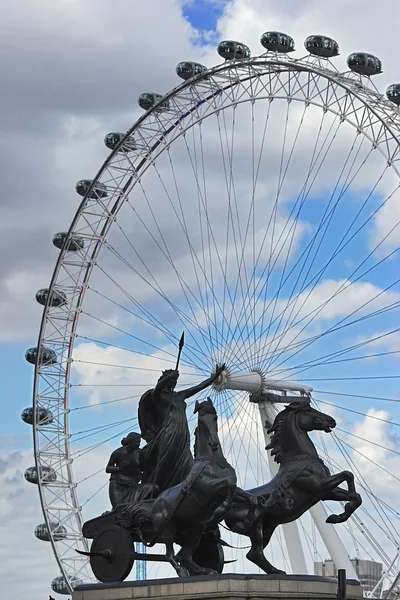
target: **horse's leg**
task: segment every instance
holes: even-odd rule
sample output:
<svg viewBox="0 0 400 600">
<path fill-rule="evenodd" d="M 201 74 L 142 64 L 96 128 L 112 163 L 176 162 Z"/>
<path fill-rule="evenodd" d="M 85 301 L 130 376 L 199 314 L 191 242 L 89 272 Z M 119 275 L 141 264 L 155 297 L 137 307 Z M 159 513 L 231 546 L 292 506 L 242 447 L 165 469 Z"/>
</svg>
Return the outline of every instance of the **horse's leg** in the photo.
<svg viewBox="0 0 400 600">
<path fill-rule="evenodd" d="M 193 560 L 193 554 L 200 542 L 203 531 L 203 527 L 196 530 L 192 529 L 180 537 L 181 550 L 176 554 L 176 559 L 189 571 L 190 575 L 212 575 L 216 574 L 216 571 L 212 569 L 202 567 Z"/>
<path fill-rule="evenodd" d="M 166 557 L 170 563 L 177 573 L 178 577 L 184 577 L 189 576 L 189 572 L 184 566 L 180 565 L 176 557 L 173 546 L 173 535 L 172 531 L 168 531 L 164 533 L 164 541 L 166 548 Z"/>
<path fill-rule="evenodd" d="M 247 559 L 255 564 L 267 574 L 273 574 L 286 573 L 274 567 L 266 558 L 264 554 L 264 549 L 268 544 L 275 529 L 275 525 L 265 529 L 263 527 L 263 522 L 262 518 L 258 518 L 252 525 L 247 534 L 250 538 L 251 542 L 251 548 L 246 555 Z"/>
<path fill-rule="evenodd" d="M 315 495 L 315 500 L 321 500 L 328 499 L 328 495 L 334 492 L 343 482 L 347 483 L 348 489 L 346 498 L 340 497 L 351 502 L 351 508 L 355 507 L 350 513 L 354 511 L 360 504 L 361 499 L 355 488 L 354 481 L 354 475 L 349 471 L 344 471 L 333 475 L 320 478 L 314 477 L 304 477 L 300 476 L 296 481 L 296 486 L 305 490 L 311 495 Z M 337 515 L 330 515 L 326 521 L 330 523 L 339 523 L 344 521 L 348 518 L 347 513 Z M 350 511 L 350 507 L 346 510 Z"/>
<path fill-rule="evenodd" d="M 331 514 L 326 520 L 327 523 L 339 523 L 347 521 L 347 520 L 362 503 L 362 498 L 357 492 L 354 497 L 346 490 L 342 488 L 338 487 L 330 491 L 321 499 L 323 500 L 342 501 L 346 502 L 343 513 L 337 515 Z"/>
<path fill-rule="evenodd" d="M 355 487 L 354 480 L 354 475 L 349 471 L 344 471 L 328 477 L 322 478 L 319 482 L 322 492 L 327 493 L 334 489 L 338 487 L 341 483 L 346 482 L 348 487 L 348 492 L 349 498 L 355 498 L 357 494 Z"/>
</svg>

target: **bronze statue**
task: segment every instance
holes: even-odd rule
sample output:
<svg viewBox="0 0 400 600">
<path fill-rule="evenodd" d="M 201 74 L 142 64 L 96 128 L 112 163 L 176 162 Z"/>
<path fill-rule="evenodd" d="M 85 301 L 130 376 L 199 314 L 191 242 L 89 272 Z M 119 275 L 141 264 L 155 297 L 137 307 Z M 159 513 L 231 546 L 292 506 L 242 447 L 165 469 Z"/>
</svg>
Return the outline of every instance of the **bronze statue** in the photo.
<svg viewBox="0 0 400 600">
<path fill-rule="evenodd" d="M 139 448 L 141 439 L 141 434 L 134 432 L 130 432 L 126 437 L 121 440 L 121 447 L 112 452 L 106 468 L 106 473 L 110 473 L 109 494 L 110 501 L 113 509 L 120 505 L 128 503 L 147 496 L 154 492 L 153 486 L 140 484 L 142 477 L 141 462 L 142 464 L 142 450 Z"/>
<path fill-rule="evenodd" d="M 196 561 L 196 553 L 204 533 L 221 521 L 230 510 L 236 486 L 236 475 L 234 470 L 224 457 L 218 437 L 217 414 L 211 400 L 207 400 L 200 403 L 196 402 L 195 411 L 198 415 L 195 460 L 189 473 L 183 482 L 162 492 L 154 499 L 131 502 L 84 524 L 83 533 L 86 538 L 94 538 L 90 553 L 80 552 L 90 557 L 92 569 L 97 579 L 102 582 L 123 580 L 131 570 L 134 558 L 132 547 L 133 541 L 143 541 L 147 546 L 163 542 L 166 546 L 166 557 L 180 576 L 208 574 L 223 571 L 223 556 L 221 550 L 217 548 L 219 540 L 211 540 L 208 553 L 204 547 L 202 556 L 209 560 L 215 550 L 217 559 L 213 566 L 203 566 Z M 174 542 L 181 546 L 181 550 L 175 555 L 173 546 Z"/>
<path fill-rule="evenodd" d="M 271 442 L 267 447 L 280 465 L 278 473 L 270 482 L 252 490 L 248 490 L 249 498 L 247 506 L 241 497 L 239 502 L 234 502 L 232 508 L 225 518 L 226 525 L 231 530 L 250 537 L 251 547 L 246 557 L 267 573 L 281 573 L 265 557 L 263 551 L 268 544 L 275 529 L 278 525 L 296 520 L 307 510 L 321 500 L 333 500 L 346 502 L 343 513 L 336 515 L 330 515 L 327 519 L 327 523 L 341 523 L 347 520 L 350 516 L 362 503 L 361 496 L 356 492 L 353 474 L 347 470 L 332 476 L 323 461 L 319 458 L 315 447 L 308 435 L 308 431 L 319 430 L 330 432 L 336 425 L 335 419 L 311 407 L 309 401 L 301 400 L 291 403 L 277 415 L 273 424 L 267 433 L 272 433 Z M 254 495 L 260 500 L 258 506 L 254 507 Z M 342 482 L 347 482 L 348 489 L 339 487 Z"/>
<path fill-rule="evenodd" d="M 142 482 L 158 486 L 160 492 L 182 482 L 189 473 L 193 465 L 193 459 L 190 447 L 190 437 L 186 415 L 186 400 L 210 386 L 219 376 L 225 368 L 225 365 L 220 365 L 216 370 L 215 374 L 199 384 L 190 388 L 176 392 L 174 391 L 180 374 L 177 370 L 164 370 L 155 388 L 144 393 L 139 402 L 138 415 L 141 434 L 147 443 L 143 450 L 143 471 Z"/>
<path fill-rule="evenodd" d="M 333 418 L 311 407 L 309 400 L 301 399 L 291 402 L 276 417 L 272 426 L 265 424 L 272 436 L 268 446 L 279 465 L 278 473 L 270 482 L 251 490 L 242 490 L 236 486 L 236 473 L 223 456 L 218 437 L 217 414 L 211 400 L 196 403 L 194 412 L 198 414 L 198 424 L 195 434 L 195 460 L 191 455 L 189 430 L 186 415 L 186 400 L 211 385 L 225 369 L 225 365 L 219 366 L 213 375 L 198 385 L 178 392 L 174 392 L 179 376 L 178 365 L 184 339 L 182 334 L 176 369 L 163 372 L 154 389 L 148 390 L 139 401 L 138 414 L 141 434 L 131 433 L 122 440 L 122 447 L 112 453 L 106 471 L 110 474 L 110 499 L 114 510 L 83 524 L 83 536 L 93 539 L 90 552 L 80 552 L 90 557 L 92 569 L 97 579 L 104 582 L 121 581 L 128 576 L 135 558 L 154 560 L 168 560 L 179 576 L 222 572 L 224 560 L 218 524 L 224 519 L 229 530 L 250 537 L 251 547 L 246 557 L 267 573 L 281 573 L 265 558 L 264 551 L 277 525 L 295 520 L 320 500 L 334 500 L 346 503 L 342 513 L 328 516 L 327 523 L 345 522 L 363 501 L 355 488 L 353 474 L 347 470 L 332 476 L 320 457 L 307 433 L 314 430 L 331 431 L 336 425 Z M 154 554 L 138 555 L 132 545 L 140 540 L 148 546 L 163 542 L 166 547 L 166 557 Z M 139 448 L 141 437 L 148 443 L 143 449 Z M 175 556 L 174 543 L 181 545 L 181 549 Z M 347 482 L 347 489 L 340 487 L 343 482 Z"/>
</svg>

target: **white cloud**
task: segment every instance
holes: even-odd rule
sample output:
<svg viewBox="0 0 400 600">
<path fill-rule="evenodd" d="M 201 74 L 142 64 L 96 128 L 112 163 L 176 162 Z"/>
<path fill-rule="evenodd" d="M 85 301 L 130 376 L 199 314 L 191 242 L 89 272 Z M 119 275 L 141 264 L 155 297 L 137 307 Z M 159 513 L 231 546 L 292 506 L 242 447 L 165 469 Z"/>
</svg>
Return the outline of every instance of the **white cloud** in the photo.
<svg viewBox="0 0 400 600">
<path fill-rule="evenodd" d="M 102 347 L 94 343 L 81 343 L 76 346 L 74 357 L 74 372 L 72 379 L 75 385 L 90 386 L 82 392 L 85 399 L 89 398 L 90 403 L 95 405 L 102 401 L 130 395 L 138 398 L 147 390 L 153 387 L 165 368 L 175 368 L 174 357 L 176 350 L 173 346 L 165 347 L 161 351 L 148 355 L 141 355 L 111 346 Z M 183 386 L 203 378 L 196 370 L 181 364 L 182 375 L 179 380 L 179 385 Z"/>
<path fill-rule="evenodd" d="M 385 291 L 369 282 L 353 282 L 346 280 L 335 281 L 326 279 L 312 289 L 307 289 L 296 297 L 290 307 L 296 317 L 296 322 L 315 316 L 319 321 L 328 321 L 349 315 L 356 313 L 357 317 L 386 307 L 400 300 L 400 294 L 396 292 Z M 281 300 L 279 304 L 281 310 L 285 310 L 285 301 Z"/>
</svg>

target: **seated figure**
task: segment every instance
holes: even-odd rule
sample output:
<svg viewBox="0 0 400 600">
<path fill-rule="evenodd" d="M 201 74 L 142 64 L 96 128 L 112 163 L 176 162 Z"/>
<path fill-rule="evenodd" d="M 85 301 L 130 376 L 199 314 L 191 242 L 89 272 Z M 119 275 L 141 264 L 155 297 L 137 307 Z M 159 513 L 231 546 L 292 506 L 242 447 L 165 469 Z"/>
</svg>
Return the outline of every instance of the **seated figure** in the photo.
<svg viewBox="0 0 400 600">
<path fill-rule="evenodd" d="M 121 447 L 112 452 L 105 471 L 110 474 L 109 495 L 111 504 L 114 509 L 121 505 L 136 501 L 140 499 L 143 500 L 150 496 L 158 494 L 153 484 L 140 484 L 142 477 L 142 451 L 140 448 L 141 434 L 134 432 L 130 432 L 126 437 L 121 440 Z"/>
</svg>

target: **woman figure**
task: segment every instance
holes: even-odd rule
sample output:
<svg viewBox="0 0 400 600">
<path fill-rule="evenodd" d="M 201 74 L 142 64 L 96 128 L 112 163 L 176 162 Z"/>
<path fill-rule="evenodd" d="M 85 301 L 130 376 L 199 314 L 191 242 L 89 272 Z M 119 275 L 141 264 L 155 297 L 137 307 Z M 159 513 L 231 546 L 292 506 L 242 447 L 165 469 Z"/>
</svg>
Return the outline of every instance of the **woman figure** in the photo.
<svg viewBox="0 0 400 600">
<path fill-rule="evenodd" d="M 186 415 L 186 400 L 210 386 L 219 376 L 225 368 L 225 364 L 217 368 L 214 375 L 196 386 L 178 392 L 174 392 L 179 376 L 178 370 L 167 370 L 163 372 L 154 389 L 145 392 L 139 402 L 138 415 L 142 438 L 148 443 L 143 449 L 143 469 L 142 482 L 156 485 L 159 492 L 178 484 L 184 480 L 191 470 L 193 463 L 193 459 L 190 449 L 190 437 Z"/>
<path fill-rule="evenodd" d="M 106 468 L 106 472 L 111 474 L 109 488 L 109 496 L 113 509 L 120 505 L 135 501 L 139 499 L 144 499 L 151 494 L 153 486 L 144 486 L 140 484 L 142 473 L 141 467 L 142 451 L 139 447 L 141 439 L 141 434 L 134 432 L 130 432 L 126 437 L 121 440 L 121 447 L 112 452 Z"/>
</svg>

